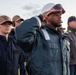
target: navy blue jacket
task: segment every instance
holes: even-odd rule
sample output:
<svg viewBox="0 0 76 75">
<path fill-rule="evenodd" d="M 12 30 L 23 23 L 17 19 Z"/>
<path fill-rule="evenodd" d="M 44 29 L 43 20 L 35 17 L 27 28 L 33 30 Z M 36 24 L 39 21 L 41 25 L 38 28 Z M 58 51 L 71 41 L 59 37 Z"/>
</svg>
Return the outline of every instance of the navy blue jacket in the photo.
<svg viewBox="0 0 76 75">
<path fill-rule="evenodd" d="M 44 33 L 42 32 L 42 28 L 40 28 L 40 22 L 36 19 L 38 18 L 33 18 L 35 17 L 31 18 L 27 20 L 25 20 L 22 24 L 17 27 L 16 31 L 17 37 L 16 37 L 19 44 L 25 51 L 26 53 L 27 51 L 31 52 L 31 54 L 29 58 L 28 59 L 27 67 L 29 75 L 69 75 L 69 67 L 68 69 L 69 65 L 69 46 L 68 42 L 69 43 L 66 38 L 66 37 L 62 35 L 60 30 L 56 31 L 54 28 L 49 25 L 45 25 L 43 29 L 47 31 L 45 33 L 47 32 L 49 36 L 49 37 L 44 36 Z"/>
<path fill-rule="evenodd" d="M 20 57 L 20 54 L 24 52 L 21 51 L 21 49 L 17 44 L 15 40 L 12 39 L 14 38 L 9 37 L 7 42 L 6 39 L 4 36 L 0 35 L 0 75 L 18 75 L 18 66 L 20 65 L 21 66 L 25 64 L 21 63 L 24 61 L 20 62 L 18 61 L 23 59 L 23 57 Z M 21 73 L 24 73 L 20 75 L 26 75 L 25 72 L 26 68 L 25 70 L 25 67 L 23 67 Z M 24 60 L 25 60 L 25 59 L 24 58 Z"/>
</svg>

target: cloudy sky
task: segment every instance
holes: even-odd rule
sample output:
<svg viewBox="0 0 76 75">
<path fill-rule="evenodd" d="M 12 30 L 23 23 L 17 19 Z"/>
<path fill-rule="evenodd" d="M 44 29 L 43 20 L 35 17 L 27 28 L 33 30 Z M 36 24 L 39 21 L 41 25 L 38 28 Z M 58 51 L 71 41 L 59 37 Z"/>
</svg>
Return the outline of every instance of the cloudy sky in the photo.
<svg viewBox="0 0 76 75">
<path fill-rule="evenodd" d="M 41 10 L 41 9 L 45 4 L 50 3 L 58 3 L 63 4 L 61 5 L 65 8 L 66 12 L 67 13 L 63 14 L 62 18 L 63 22 L 62 25 L 63 27 L 67 27 L 67 20 L 69 16 L 74 15 L 76 16 L 76 0 L 0 0 L 0 15 L 7 15 L 12 18 L 14 15 L 19 15 L 25 19 L 26 19 L 39 14 Z"/>
</svg>

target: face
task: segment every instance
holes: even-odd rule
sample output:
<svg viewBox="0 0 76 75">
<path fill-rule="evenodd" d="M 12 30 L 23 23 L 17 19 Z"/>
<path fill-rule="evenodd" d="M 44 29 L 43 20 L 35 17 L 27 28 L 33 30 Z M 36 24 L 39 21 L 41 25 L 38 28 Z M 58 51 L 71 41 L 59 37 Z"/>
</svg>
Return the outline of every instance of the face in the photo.
<svg viewBox="0 0 76 75">
<path fill-rule="evenodd" d="M 9 34 L 11 30 L 12 25 L 10 24 L 12 23 L 6 22 L 0 25 L 0 34 L 3 35 Z"/>
<path fill-rule="evenodd" d="M 47 22 L 50 26 L 51 25 L 56 28 L 56 27 L 60 27 L 62 22 L 61 19 L 61 17 L 62 13 L 60 12 L 54 12 L 50 14 L 48 14 Z"/>
<path fill-rule="evenodd" d="M 69 21 L 69 26 L 74 29 L 76 29 L 76 21 L 71 21 L 70 23 Z"/>
<path fill-rule="evenodd" d="M 23 22 L 22 20 L 17 20 L 19 21 L 15 21 L 15 28 Z"/>
</svg>

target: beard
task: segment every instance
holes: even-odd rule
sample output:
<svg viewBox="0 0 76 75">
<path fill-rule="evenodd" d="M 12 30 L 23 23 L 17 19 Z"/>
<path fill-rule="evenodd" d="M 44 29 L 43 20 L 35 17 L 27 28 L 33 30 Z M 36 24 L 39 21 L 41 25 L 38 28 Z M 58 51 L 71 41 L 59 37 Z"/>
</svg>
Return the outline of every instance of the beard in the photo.
<svg viewBox="0 0 76 75">
<path fill-rule="evenodd" d="M 50 23 L 54 26 L 53 27 L 57 28 L 55 27 L 61 27 L 62 26 L 61 23 L 57 24 L 59 23 L 52 22 Z"/>
<path fill-rule="evenodd" d="M 57 27 L 61 27 L 63 25 L 59 24 L 55 24 L 52 26 Z"/>
</svg>

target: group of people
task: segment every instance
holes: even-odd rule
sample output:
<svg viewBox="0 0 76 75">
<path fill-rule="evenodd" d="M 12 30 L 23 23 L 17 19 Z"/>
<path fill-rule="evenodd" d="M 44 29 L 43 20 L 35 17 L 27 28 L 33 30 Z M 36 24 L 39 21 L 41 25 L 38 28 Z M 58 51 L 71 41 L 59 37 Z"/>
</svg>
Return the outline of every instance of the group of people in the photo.
<svg viewBox="0 0 76 75">
<path fill-rule="evenodd" d="M 23 22 L 22 18 L 19 18 L 21 17 L 17 15 L 13 17 L 15 18 L 11 19 L 13 20 L 13 23 L 11 20 L 8 16 L 5 15 L 1 15 L 0 18 L 0 75 L 18 75 L 20 72 L 20 75 L 26 75 L 26 68 L 25 61 L 26 63 L 25 58 L 25 54 L 23 50 L 17 45 L 17 42 L 15 36 L 15 27 L 19 25 L 21 22 L 22 20 Z M 14 27 L 13 32 L 11 28 L 12 28 L 13 25 Z M 19 70 L 21 71 L 18 71 Z"/>
<path fill-rule="evenodd" d="M 76 17 L 74 16 L 69 17 L 68 20 L 67 24 L 68 24 L 67 30 L 66 34 L 64 31 L 63 33 L 62 23 L 61 25 L 62 21 L 61 18 L 63 13 L 65 13 L 65 9 L 63 8 L 61 4 L 47 3 L 42 9 L 41 13 L 37 16 L 35 16 L 29 19 L 25 20 L 18 15 L 16 15 L 12 18 L 12 22 L 11 20 L 8 16 L 4 15 L 1 15 L 0 18 L 0 75 L 18 75 L 18 70 L 20 70 L 20 75 L 76 75 L 76 39 Z M 15 28 L 11 29 L 12 25 Z"/>
</svg>

